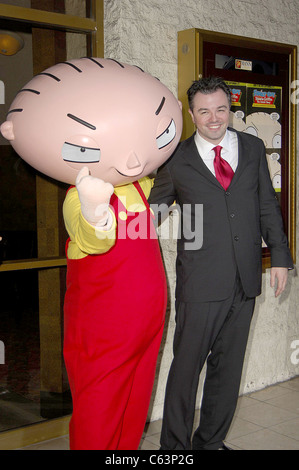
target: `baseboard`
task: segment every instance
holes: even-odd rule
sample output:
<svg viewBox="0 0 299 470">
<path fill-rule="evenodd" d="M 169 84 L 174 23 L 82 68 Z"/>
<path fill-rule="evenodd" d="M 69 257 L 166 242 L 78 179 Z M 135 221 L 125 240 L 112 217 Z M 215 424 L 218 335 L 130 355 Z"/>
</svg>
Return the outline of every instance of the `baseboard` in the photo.
<svg viewBox="0 0 299 470">
<path fill-rule="evenodd" d="M 14 430 L 6 431 L 0 433 L 0 450 L 16 450 L 29 445 L 63 436 L 68 435 L 70 416 L 60 418 L 47 420 L 41 423 L 30 425 L 20 428 Z"/>
</svg>

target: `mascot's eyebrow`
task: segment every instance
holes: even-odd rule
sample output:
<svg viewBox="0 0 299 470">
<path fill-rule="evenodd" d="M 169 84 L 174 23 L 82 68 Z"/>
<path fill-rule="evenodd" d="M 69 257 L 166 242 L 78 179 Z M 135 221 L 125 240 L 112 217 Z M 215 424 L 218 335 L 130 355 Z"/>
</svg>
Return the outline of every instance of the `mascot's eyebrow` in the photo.
<svg viewBox="0 0 299 470">
<path fill-rule="evenodd" d="M 85 126 L 93 130 L 96 130 L 96 127 L 93 125 L 85 121 L 80 118 L 73 115 L 69 113 L 68 112 L 67 117 L 68 117 Z"/>
<path fill-rule="evenodd" d="M 165 103 L 165 97 L 163 97 L 160 104 L 155 113 L 156 115 L 160 115 L 159 114 L 161 111 Z"/>
</svg>

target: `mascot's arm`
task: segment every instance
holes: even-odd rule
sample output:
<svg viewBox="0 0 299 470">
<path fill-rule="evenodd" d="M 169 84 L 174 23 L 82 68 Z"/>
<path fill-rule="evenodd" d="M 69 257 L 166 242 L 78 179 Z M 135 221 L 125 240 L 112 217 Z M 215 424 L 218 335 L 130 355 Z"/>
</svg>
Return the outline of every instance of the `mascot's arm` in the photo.
<svg viewBox="0 0 299 470">
<path fill-rule="evenodd" d="M 82 258 L 90 254 L 101 254 L 107 252 L 114 246 L 116 238 L 116 221 L 114 212 L 110 210 L 107 219 L 102 221 L 94 219 L 95 209 L 99 201 L 90 201 L 90 197 L 84 198 L 84 188 L 80 189 L 80 182 L 84 182 L 83 177 L 88 176 L 88 172 L 84 173 L 83 169 L 78 176 L 77 183 L 77 188 L 72 188 L 68 192 L 63 208 L 64 219 L 66 228 L 70 237 L 70 242 L 68 246 L 68 257 L 71 259 L 77 259 Z M 114 188 L 115 192 L 118 197 L 124 197 L 128 206 L 136 204 L 136 200 L 143 204 L 132 184 Z M 145 177 L 138 181 L 147 199 L 148 198 L 155 179 Z M 85 189 L 89 192 L 92 182 L 97 186 L 97 182 L 89 178 L 85 180 L 88 184 Z M 111 187 L 106 187 L 106 200 L 110 198 Z M 92 197 L 97 192 L 96 187 L 91 190 Z M 78 192 L 78 189 L 81 193 L 81 198 Z M 86 200 L 90 202 L 86 206 Z M 99 219 L 101 219 L 101 213 L 99 213 Z"/>
<path fill-rule="evenodd" d="M 101 254 L 105 253 L 114 246 L 116 238 L 116 221 L 113 212 L 109 210 L 112 222 L 106 230 L 91 225 L 82 215 L 81 204 L 77 189 L 74 187 L 68 191 L 63 207 L 63 212 L 66 229 L 70 237 L 70 241 L 68 249 L 68 257 L 72 259 L 78 259 L 90 254 Z"/>
</svg>

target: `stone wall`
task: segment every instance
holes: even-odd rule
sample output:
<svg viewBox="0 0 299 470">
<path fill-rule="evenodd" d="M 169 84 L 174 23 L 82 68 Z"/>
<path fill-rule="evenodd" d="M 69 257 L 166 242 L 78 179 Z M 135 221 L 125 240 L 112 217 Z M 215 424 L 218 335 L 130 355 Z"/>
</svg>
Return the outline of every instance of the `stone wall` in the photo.
<svg viewBox="0 0 299 470">
<path fill-rule="evenodd" d="M 177 31 L 193 28 L 197 28 L 297 45 L 299 41 L 298 21 L 299 17 L 297 0 L 149 0 L 105 0 L 105 56 L 142 67 L 146 71 L 156 76 L 177 96 Z M 287 289 L 280 299 L 275 299 L 271 288 L 269 270 L 263 276 L 263 294 L 258 298 L 248 345 L 240 393 L 248 393 L 285 380 L 299 374 L 299 366 L 290 361 L 293 351 L 291 347 L 293 340 L 299 340 L 299 321 L 296 307 L 299 302 L 298 277 L 295 270 L 290 273 Z M 151 420 L 159 419 L 162 415 L 165 385 L 172 356 L 172 341 L 175 323 L 174 314 L 175 263 L 176 251 L 175 241 L 160 240 L 167 274 L 169 289 L 169 304 L 166 327 L 157 370 L 157 376 L 149 418 Z M 176 214 L 171 218 L 171 223 L 176 222 Z M 201 395 L 201 387 L 199 388 L 198 402 Z"/>
</svg>

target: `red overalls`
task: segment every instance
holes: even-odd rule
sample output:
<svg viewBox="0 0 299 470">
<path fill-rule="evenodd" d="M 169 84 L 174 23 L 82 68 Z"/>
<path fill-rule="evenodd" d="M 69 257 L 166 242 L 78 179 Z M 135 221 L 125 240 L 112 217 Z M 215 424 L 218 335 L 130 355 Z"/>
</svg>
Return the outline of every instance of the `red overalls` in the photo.
<svg viewBox="0 0 299 470">
<path fill-rule="evenodd" d="M 108 253 L 99 255 L 90 255 L 78 260 L 68 259 L 67 286 L 65 301 L 65 325 L 64 354 L 73 400 L 73 413 L 70 424 L 70 446 L 72 450 L 138 450 L 146 419 L 155 375 L 156 363 L 163 331 L 167 296 L 165 274 L 158 241 L 154 230 L 149 207 L 139 183 L 134 183 L 146 206 L 146 211 L 137 214 L 129 213 L 113 193 L 110 203 L 114 209 L 118 225 L 116 244 Z"/>
</svg>

